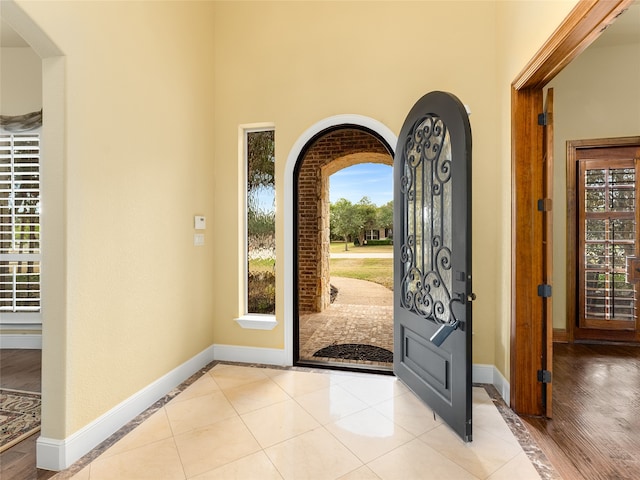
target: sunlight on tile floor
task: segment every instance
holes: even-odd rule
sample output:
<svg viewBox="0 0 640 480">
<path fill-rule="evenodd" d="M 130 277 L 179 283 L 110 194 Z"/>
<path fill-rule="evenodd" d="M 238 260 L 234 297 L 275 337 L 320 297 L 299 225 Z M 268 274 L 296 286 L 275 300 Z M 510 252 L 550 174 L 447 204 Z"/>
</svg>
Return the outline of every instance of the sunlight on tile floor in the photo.
<svg viewBox="0 0 640 480">
<path fill-rule="evenodd" d="M 484 389 L 475 387 L 473 394 L 473 443 L 465 444 L 400 382 L 392 376 L 338 372 L 311 372 L 218 364 L 74 476 L 73 480 L 204 479 L 313 479 L 365 480 L 370 479 L 517 479 L 524 480 L 541 478 Z"/>
</svg>

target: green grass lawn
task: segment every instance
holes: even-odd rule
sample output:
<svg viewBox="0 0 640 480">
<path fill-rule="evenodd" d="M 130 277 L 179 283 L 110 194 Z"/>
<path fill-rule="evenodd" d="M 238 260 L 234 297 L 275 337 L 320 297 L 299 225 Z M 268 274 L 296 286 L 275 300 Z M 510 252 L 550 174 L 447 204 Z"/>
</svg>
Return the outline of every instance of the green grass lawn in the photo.
<svg viewBox="0 0 640 480">
<path fill-rule="evenodd" d="M 382 259 L 368 258 L 355 259 L 348 258 L 344 259 L 330 259 L 330 275 L 363 280 L 374 282 L 393 290 L 393 259 L 387 258 Z"/>
<path fill-rule="evenodd" d="M 352 242 L 348 242 L 348 252 L 359 253 L 369 252 L 372 253 L 393 253 L 393 245 L 379 245 L 371 246 L 367 245 L 363 246 L 355 246 Z M 345 250 L 345 242 L 332 242 L 330 245 L 330 253 L 343 253 Z"/>
<path fill-rule="evenodd" d="M 389 258 L 378 259 L 376 258 L 347 258 L 343 259 L 330 259 L 330 273 L 331 275 L 370 281 L 384 286 L 393 291 L 393 259 Z M 393 253 L 393 246 L 367 246 L 361 247 L 350 244 L 349 251 L 354 253 L 371 252 L 379 253 L 384 252 Z M 249 269 L 253 272 L 263 272 L 267 271 L 272 272 L 275 264 L 273 259 L 267 260 L 251 260 Z M 344 251 L 344 243 L 331 243 L 331 252 L 339 253 Z"/>
</svg>

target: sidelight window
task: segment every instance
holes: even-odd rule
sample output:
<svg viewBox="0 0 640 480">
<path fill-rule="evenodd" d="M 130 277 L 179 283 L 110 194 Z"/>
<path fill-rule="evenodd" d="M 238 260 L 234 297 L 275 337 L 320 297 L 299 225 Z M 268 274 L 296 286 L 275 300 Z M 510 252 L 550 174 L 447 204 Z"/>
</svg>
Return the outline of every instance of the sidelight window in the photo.
<svg viewBox="0 0 640 480">
<path fill-rule="evenodd" d="M 246 173 L 246 220 L 247 278 L 246 313 L 275 315 L 276 265 L 275 222 L 275 133 L 273 129 L 249 129 L 245 133 Z"/>
</svg>

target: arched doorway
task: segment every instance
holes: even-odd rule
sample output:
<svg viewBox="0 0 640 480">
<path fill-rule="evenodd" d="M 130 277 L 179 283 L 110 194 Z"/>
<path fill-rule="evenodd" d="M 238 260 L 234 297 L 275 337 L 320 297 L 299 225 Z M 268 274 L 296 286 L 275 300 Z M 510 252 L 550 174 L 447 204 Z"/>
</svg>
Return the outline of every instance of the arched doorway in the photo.
<svg viewBox="0 0 640 480">
<path fill-rule="evenodd" d="M 390 146 L 374 132 L 366 128 L 353 125 L 339 125 L 321 132 L 308 142 L 299 157 L 294 173 L 295 268 L 294 307 L 294 363 L 338 368 L 372 368 L 390 370 L 392 365 L 393 336 L 392 291 L 371 282 L 344 278 L 338 287 L 330 277 L 330 199 L 329 178 L 333 173 L 350 166 L 365 163 L 393 164 L 393 152 Z M 383 293 L 376 292 L 380 286 Z M 389 265 L 389 276 L 393 268 Z"/>
<path fill-rule="evenodd" d="M 324 282 L 318 273 L 328 269 L 328 252 L 323 256 L 319 246 L 323 243 L 322 209 L 326 209 L 328 222 L 328 193 L 322 198 L 323 175 L 326 180 L 338 165 L 346 166 L 367 161 L 386 162 L 391 165 L 394 150 L 397 138 L 386 126 L 373 119 L 357 115 L 340 115 L 322 120 L 303 133 L 290 152 L 285 169 L 285 255 L 284 263 L 285 275 L 285 354 L 290 364 L 298 363 L 299 340 L 298 335 L 298 313 L 300 309 L 300 301 L 304 302 L 302 308 L 307 309 L 319 310 L 330 301 L 330 288 L 327 277 Z M 363 144 L 333 150 L 331 160 L 341 160 L 332 167 L 325 167 L 332 162 L 326 160 L 314 170 L 315 183 L 309 183 L 310 190 L 314 192 L 313 208 L 316 218 L 313 228 L 316 248 L 306 248 L 316 263 L 313 273 L 299 283 L 298 264 L 302 261 L 310 262 L 309 258 L 299 259 L 298 244 L 299 235 L 298 228 L 298 179 L 299 167 L 312 146 L 324 137 L 335 140 L 340 131 L 369 143 L 373 148 L 363 148 Z M 329 227 L 327 222 L 326 227 L 326 243 L 328 248 Z M 299 297 L 298 292 L 304 289 L 308 290 Z M 361 155 L 367 151 L 369 156 Z"/>
</svg>

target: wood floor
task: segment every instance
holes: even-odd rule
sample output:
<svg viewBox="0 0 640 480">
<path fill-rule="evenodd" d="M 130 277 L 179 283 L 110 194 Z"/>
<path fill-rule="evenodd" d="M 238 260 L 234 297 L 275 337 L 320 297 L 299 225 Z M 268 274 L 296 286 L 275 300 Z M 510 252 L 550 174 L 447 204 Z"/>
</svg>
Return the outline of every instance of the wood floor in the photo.
<svg viewBox="0 0 640 480">
<path fill-rule="evenodd" d="M 533 436 L 563 479 L 607 480 L 640 479 L 640 347 L 626 346 L 570 344 L 554 344 L 553 379 L 553 419 L 523 418 Z"/>
<path fill-rule="evenodd" d="M 41 350 L 13 349 L 0 349 L 0 388 L 8 388 L 36 392 L 41 392 Z M 39 432 L 30 437 L 0 454 L 0 478 L 10 480 L 43 480 L 51 478 L 55 473 L 36 469 L 36 442 Z"/>
</svg>

